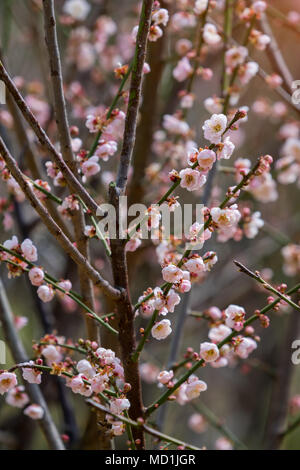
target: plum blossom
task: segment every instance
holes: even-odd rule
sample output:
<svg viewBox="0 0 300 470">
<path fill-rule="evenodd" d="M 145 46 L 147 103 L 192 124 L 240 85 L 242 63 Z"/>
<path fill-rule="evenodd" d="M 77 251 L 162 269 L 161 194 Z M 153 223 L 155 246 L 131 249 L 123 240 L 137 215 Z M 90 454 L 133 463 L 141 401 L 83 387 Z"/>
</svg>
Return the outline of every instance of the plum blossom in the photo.
<svg viewBox="0 0 300 470">
<path fill-rule="evenodd" d="M 213 222 L 215 222 L 218 226 L 222 228 L 231 227 L 237 224 L 241 217 L 241 215 L 236 205 L 233 205 L 229 208 L 222 209 L 218 207 L 213 207 L 210 212 Z"/>
<path fill-rule="evenodd" d="M 124 398 L 118 398 L 113 400 L 112 400 L 110 404 L 110 411 L 115 414 L 119 415 L 120 414 L 124 411 L 129 409 L 130 407 L 130 403 L 128 399 Z"/>
<path fill-rule="evenodd" d="M 218 359 L 219 355 L 220 355 L 218 347 L 213 343 L 205 342 L 200 345 L 200 357 L 206 362 L 212 362 Z"/>
<path fill-rule="evenodd" d="M 173 75 L 176 80 L 180 82 L 184 81 L 189 77 L 193 70 L 193 69 L 187 57 L 184 57 L 179 61 L 177 65 L 174 69 L 173 71 Z"/>
<path fill-rule="evenodd" d="M 99 161 L 99 157 L 96 155 L 94 155 L 87 160 L 83 162 L 81 166 L 82 170 L 83 173 L 85 177 L 90 177 L 95 175 L 99 172 L 101 168 L 98 162 Z"/>
<path fill-rule="evenodd" d="M 18 238 L 15 236 L 13 236 L 11 240 L 8 240 L 4 241 L 3 246 L 6 248 L 10 250 L 15 250 L 17 249 L 19 245 Z"/>
<path fill-rule="evenodd" d="M 191 169 L 192 168 L 187 168 L 180 171 L 179 175 L 181 179 L 180 184 L 181 187 L 186 189 L 189 191 L 193 191 L 197 190 L 203 186 L 205 184 L 206 180 L 206 176 L 202 174 L 199 173 L 199 171 Z"/>
<path fill-rule="evenodd" d="M 195 1 L 194 10 L 195 14 L 200 15 L 206 11 L 208 4 L 208 0 L 197 0 Z"/>
<path fill-rule="evenodd" d="M 195 376 L 191 376 L 188 380 L 186 385 L 185 392 L 186 397 L 188 401 L 190 401 L 194 399 L 199 397 L 200 393 L 207 390 L 207 385 L 204 381 L 200 380 Z"/>
<path fill-rule="evenodd" d="M 171 381 L 174 376 L 174 372 L 171 370 L 172 371 L 168 371 L 164 370 L 159 373 L 157 377 L 158 382 L 164 385 L 166 385 Z"/>
<path fill-rule="evenodd" d="M 186 261 L 184 265 L 185 268 L 192 274 L 196 275 L 205 271 L 205 265 L 203 259 L 203 258 L 198 255 L 196 255 Z"/>
<path fill-rule="evenodd" d="M 300 245 L 293 244 L 289 244 L 282 248 L 281 253 L 284 259 L 283 269 L 284 273 L 288 276 L 296 276 L 300 271 Z"/>
<path fill-rule="evenodd" d="M 245 337 L 241 337 L 243 338 L 236 338 L 237 343 L 235 347 L 235 352 L 240 358 L 245 359 L 257 348 L 257 345 L 256 341 L 251 338 Z"/>
<path fill-rule="evenodd" d="M 215 343 L 218 343 L 222 341 L 228 336 L 232 333 L 232 331 L 230 327 L 223 324 L 221 324 L 218 326 L 212 327 L 209 331 L 208 335 L 209 339 Z"/>
<path fill-rule="evenodd" d="M 40 384 L 41 383 L 42 375 L 41 371 L 34 369 L 34 363 L 33 361 L 29 361 L 28 365 L 33 367 L 23 367 L 22 370 L 22 375 L 24 379 L 25 380 L 30 383 L 36 384 Z"/>
<path fill-rule="evenodd" d="M 152 21 L 157 25 L 161 24 L 164 26 L 166 26 L 168 22 L 169 18 L 169 14 L 167 9 L 163 8 L 158 9 L 160 10 L 155 11 L 152 15 Z"/>
<path fill-rule="evenodd" d="M 12 389 L 17 385 L 17 377 L 15 373 L 7 372 L 9 371 L 5 371 L 0 373 L 0 395 L 2 395 Z"/>
<path fill-rule="evenodd" d="M 38 256 L 37 255 L 37 250 L 30 239 L 26 239 L 22 242 L 21 247 L 21 249 L 23 253 L 23 256 L 29 261 L 33 262 L 37 261 Z"/>
<path fill-rule="evenodd" d="M 42 285 L 38 288 L 37 293 L 39 298 L 44 302 L 50 302 L 53 298 L 55 294 L 54 290 L 53 290 L 52 286 L 48 285 Z"/>
<path fill-rule="evenodd" d="M 57 363 L 61 361 L 62 359 L 62 355 L 57 347 L 53 345 L 48 345 L 42 349 L 42 355 L 45 357 L 47 365 L 51 366 L 53 363 Z"/>
<path fill-rule="evenodd" d="M 226 325 L 236 331 L 241 331 L 243 328 L 245 320 L 245 311 L 243 307 L 236 305 L 231 304 L 225 311 L 226 320 L 225 321 Z"/>
<path fill-rule="evenodd" d="M 27 416 L 34 420 L 38 420 L 42 419 L 44 415 L 44 411 L 42 407 L 40 405 L 36 404 L 32 404 L 25 408 L 24 413 Z"/>
<path fill-rule="evenodd" d="M 226 51 L 225 57 L 225 61 L 226 65 L 229 69 L 230 70 L 238 66 L 239 65 L 243 64 L 248 54 L 248 51 L 246 47 L 240 46 L 235 46 Z"/>
<path fill-rule="evenodd" d="M 215 443 L 215 448 L 218 450 L 233 450 L 233 446 L 231 442 L 225 437 L 221 437 L 217 439 Z"/>
<path fill-rule="evenodd" d="M 172 115 L 164 115 L 163 120 L 163 126 L 166 130 L 172 134 L 179 134 L 184 136 L 188 134 L 189 130 L 189 126 L 186 122 L 179 119 Z"/>
<path fill-rule="evenodd" d="M 166 319 L 164 319 L 153 326 L 151 330 L 151 333 L 154 338 L 158 340 L 162 340 L 166 338 L 171 334 L 172 330 L 170 321 Z"/>
<path fill-rule="evenodd" d="M 88 397 L 92 395 L 93 392 L 90 385 L 87 385 L 84 381 L 84 377 L 86 377 L 82 374 L 80 374 L 73 377 L 74 378 L 67 379 L 66 385 L 71 388 L 73 393 Z"/>
<path fill-rule="evenodd" d="M 181 281 L 182 277 L 183 279 L 183 274 L 182 270 L 175 265 L 171 263 L 163 268 L 162 271 L 162 276 L 165 281 L 169 283 L 175 283 Z"/>
<path fill-rule="evenodd" d="M 207 427 L 207 423 L 204 417 L 199 413 L 195 413 L 190 416 L 188 421 L 188 425 L 194 432 L 198 433 L 202 433 L 206 431 Z"/>
<path fill-rule="evenodd" d="M 24 390 L 25 390 L 24 386 L 21 385 L 9 390 L 7 393 L 6 398 L 6 403 L 10 405 L 11 406 L 18 408 L 22 408 L 29 403 L 30 400 L 27 394 Z"/>
<path fill-rule="evenodd" d="M 216 155 L 214 151 L 208 149 L 204 149 L 197 154 L 197 159 L 200 169 L 204 171 L 207 171 L 211 169 L 213 165 L 216 160 Z"/>
<path fill-rule="evenodd" d="M 31 284 L 35 286 L 39 286 L 43 283 L 44 275 L 44 270 L 38 267 L 34 267 L 29 270 L 28 274 Z"/>
<path fill-rule="evenodd" d="M 227 123 L 227 117 L 223 114 L 213 114 L 210 119 L 205 121 L 203 126 L 202 128 L 204 131 L 204 138 L 215 144 L 218 144 L 221 140 L 221 138 L 223 134 L 226 129 Z"/>
<path fill-rule="evenodd" d="M 81 359 L 77 364 L 77 369 L 79 373 L 84 375 L 87 379 L 91 379 L 96 373 L 94 368 L 90 363 L 90 362 L 85 359 Z"/>
<path fill-rule="evenodd" d="M 218 33 L 216 26 L 210 23 L 206 23 L 204 27 L 203 36 L 203 38 L 206 44 L 211 45 L 215 45 L 220 43 L 221 41 L 221 37 Z"/>
<path fill-rule="evenodd" d="M 258 233 L 260 228 L 264 226 L 264 222 L 259 211 L 256 211 L 250 216 L 248 220 L 244 223 L 243 228 L 245 235 L 247 238 L 252 239 L 256 237 Z"/>
<path fill-rule="evenodd" d="M 235 146 L 232 141 L 231 141 L 229 136 L 228 136 L 226 137 L 225 137 L 224 141 L 218 144 L 217 155 L 218 160 L 223 159 L 229 159 L 232 155 L 234 151 L 235 147 Z"/>
<path fill-rule="evenodd" d="M 170 289 L 170 290 L 167 295 L 166 300 L 166 306 L 168 311 L 172 313 L 173 313 L 175 308 L 180 302 L 180 296 L 173 290 L 175 289 Z"/>
<path fill-rule="evenodd" d="M 75 19 L 79 21 L 81 21 L 85 20 L 88 15 L 91 8 L 90 4 L 85 0 L 67 0 L 64 5 L 63 9 L 65 13 L 71 16 Z"/>
</svg>

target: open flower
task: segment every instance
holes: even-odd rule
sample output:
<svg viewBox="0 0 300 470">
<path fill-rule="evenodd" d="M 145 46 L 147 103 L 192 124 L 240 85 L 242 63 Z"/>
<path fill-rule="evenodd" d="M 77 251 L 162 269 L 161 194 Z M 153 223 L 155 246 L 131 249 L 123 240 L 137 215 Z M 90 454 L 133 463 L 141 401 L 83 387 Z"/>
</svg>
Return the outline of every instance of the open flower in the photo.
<svg viewBox="0 0 300 470">
<path fill-rule="evenodd" d="M 38 420 L 42 419 L 44 415 L 44 411 L 42 407 L 40 405 L 36 404 L 31 404 L 24 410 L 24 414 L 34 420 Z"/>
<path fill-rule="evenodd" d="M 210 119 L 205 121 L 203 126 L 202 128 L 204 131 L 204 137 L 211 142 L 215 144 L 218 144 L 221 140 L 222 135 L 224 132 L 226 128 L 227 124 L 227 117 L 223 114 L 213 114 Z"/>
<path fill-rule="evenodd" d="M 171 323 L 169 320 L 165 319 L 154 325 L 151 331 L 152 336 L 156 339 L 158 340 L 162 340 L 169 336 L 172 332 Z"/>
<path fill-rule="evenodd" d="M 245 320 L 245 312 L 244 308 L 237 305 L 229 305 L 225 311 L 226 319 L 226 325 L 236 331 L 241 331 L 243 328 Z"/>
<path fill-rule="evenodd" d="M 179 175 L 181 179 L 180 185 L 182 188 L 186 188 L 189 191 L 193 191 L 197 190 L 203 186 L 205 184 L 206 180 L 206 176 L 199 173 L 199 171 L 191 169 L 192 168 L 187 168 L 180 171 Z"/>
<path fill-rule="evenodd" d="M 219 351 L 218 347 L 213 343 L 205 342 L 200 345 L 200 357 L 206 362 L 211 362 L 216 361 L 219 357 Z"/>
<path fill-rule="evenodd" d="M 17 378 L 15 373 L 8 372 L 3 371 L 5 372 L 0 373 L 0 394 L 2 395 L 12 389 L 17 385 Z"/>
</svg>

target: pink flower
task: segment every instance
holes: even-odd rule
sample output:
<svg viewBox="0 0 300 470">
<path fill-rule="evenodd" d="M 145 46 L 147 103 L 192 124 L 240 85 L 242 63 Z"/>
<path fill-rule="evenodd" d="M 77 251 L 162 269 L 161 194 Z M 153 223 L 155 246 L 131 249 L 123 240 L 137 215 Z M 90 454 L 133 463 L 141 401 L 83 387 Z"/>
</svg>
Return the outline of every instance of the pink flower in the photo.
<svg viewBox="0 0 300 470">
<path fill-rule="evenodd" d="M 204 27 L 203 38 L 207 45 L 215 45 L 221 42 L 221 36 L 218 34 L 216 26 L 210 23 L 206 23 Z"/>
<path fill-rule="evenodd" d="M 215 443 L 215 446 L 217 450 L 233 450 L 233 448 L 232 444 L 228 439 L 224 437 L 221 437 L 217 439 Z"/>
<path fill-rule="evenodd" d="M 199 256 L 195 256 L 186 261 L 184 265 L 187 270 L 192 274 L 196 274 L 196 275 L 205 271 L 205 265 L 202 258 Z"/>
<path fill-rule="evenodd" d="M 245 320 L 245 312 L 244 308 L 236 305 L 231 304 L 233 305 L 229 305 L 225 311 L 226 319 L 226 325 L 236 331 L 242 331 Z"/>
<path fill-rule="evenodd" d="M 219 355 L 219 351 L 218 347 L 213 343 L 205 342 L 200 345 L 200 357 L 206 362 L 212 362 L 218 359 Z"/>
<path fill-rule="evenodd" d="M 198 163 L 201 170 L 207 171 L 211 169 L 213 165 L 216 160 L 216 155 L 214 151 L 207 149 L 205 149 L 198 153 L 197 158 Z"/>
<path fill-rule="evenodd" d="M 3 371 L 5 372 L 0 373 L 0 394 L 2 395 L 12 389 L 17 385 L 17 378 L 15 373 L 7 372 Z"/>
<path fill-rule="evenodd" d="M 221 325 L 214 327 L 210 329 L 208 335 L 209 339 L 215 343 L 218 343 L 222 341 L 233 332 L 232 331 L 228 326 L 221 324 Z"/>
<path fill-rule="evenodd" d="M 190 129 L 188 124 L 186 122 L 179 119 L 172 115 L 164 115 L 163 118 L 163 126 L 166 130 L 172 134 L 177 134 L 185 136 L 187 135 Z"/>
<path fill-rule="evenodd" d="M 63 11 L 74 18 L 79 21 L 84 21 L 87 16 L 91 8 L 90 4 L 85 0 L 67 0 L 64 5 L 63 7 Z"/>
<path fill-rule="evenodd" d="M 73 393 L 88 397 L 92 395 L 93 391 L 92 392 L 91 386 L 87 385 L 84 381 L 84 374 L 80 374 L 76 376 L 75 375 L 72 379 L 68 379 L 66 385 L 71 388 Z"/>
<path fill-rule="evenodd" d="M 32 285 L 36 286 L 40 286 L 42 284 L 44 277 L 44 272 L 41 268 L 35 267 L 34 267 L 29 270 L 28 275 Z"/>
<path fill-rule="evenodd" d="M 91 379 L 96 373 L 94 368 L 90 363 L 90 362 L 85 359 L 81 360 L 77 363 L 77 369 L 79 373 L 84 375 L 87 379 Z"/>
<path fill-rule="evenodd" d="M 202 128 L 204 131 L 204 138 L 215 144 L 218 144 L 221 140 L 221 138 L 226 129 L 227 123 L 227 118 L 225 115 L 221 114 L 213 114 L 210 119 L 206 120 Z"/>
<path fill-rule="evenodd" d="M 177 64 L 173 71 L 173 76 L 178 82 L 182 82 L 186 80 L 190 75 L 192 73 L 193 69 L 187 57 L 183 57 Z"/>
<path fill-rule="evenodd" d="M 237 338 L 237 344 L 235 348 L 235 352 L 240 358 L 245 359 L 257 348 L 257 344 L 256 341 L 251 338 L 239 338 L 241 337 Z"/>
<path fill-rule="evenodd" d="M 38 259 L 37 253 L 37 250 L 30 239 L 26 239 L 22 242 L 21 247 L 24 257 L 29 261 L 34 262 Z"/>
<path fill-rule="evenodd" d="M 189 191 L 194 191 L 199 189 L 205 184 L 206 180 L 206 176 L 201 174 L 199 171 L 191 169 L 192 168 L 187 168 L 180 171 L 179 175 L 181 179 L 180 185 L 182 188 L 186 188 Z"/>
<path fill-rule="evenodd" d="M 17 330 L 18 331 L 19 331 L 28 324 L 28 318 L 24 316 L 15 316 L 14 319 L 14 323 Z"/>
<path fill-rule="evenodd" d="M 174 373 L 171 369 L 171 371 L 168 371 L 164 370 L 159 373 L 157 377 L 158 382 L 159 382 L 164 385 L 167 385 L 172 379 L 174 375 Z"/>
<path fill-rule="evenodd" d="M 108 386 L 108 376 L 105 374 L 99 373 L 95 375 L 90 379 L 91 387 L 92 391 L 97 394 L 100 393 L 102 393 Z"/>
<path fill-rule="evenodd" d="M 162 340 L 166 338 L 171 334 L 172 330 L 170 321 L 166 319 L 164 319 L 153 326 L 151 330 L 151 333 L 154 338 L 158 340 Z"/>
<path fill-rule="evenodd" d="M 37 370 L 32 367 L 23 367 L 22 370 L 22 375 L 24 379 L 25 380 L 30 383 L 35 384 L 39 384 L 41 383 L 42 373 L 41 371 Z M 28 364 L 34 366 L 34 362 L 30 360 Z"/>
<path fill-rule="evenodd" d="M 31 404 L 24 410 L 24 414 L 34 420 L 38 420 L 42 419 L 44 415 L 44 411 L 42 407 L 39 405 L 35 404 Z"/>
<path fill-rule="evenodd" d="M 169 293 L 167 294 L 166 301 L 166 306 L 169 312 L 173 313 L 175 308 L 180 302 L 180 296 L 173 290 L 175 289 L 170 289 Z"/>
<path fill-rule="evenodd" d="M 8 391 L 6 397 L 6 403 L 10 405 L 11 406 L 18 408 L 22 408 L 30 402 L 28 395 L 23 391 L 25 390 L 24 386 L 18 386 Z"/>
<path fill-rule="evenodd" d="M 218 159 L 229 159 L 232 155 L 235 148 L 235 145 L 231 142 L 230 137 L 226 137 L 222 143 L 221 141 L 218 145 L 217 155 Z"/>
<path fill-rule="evenodd" d="M 15 236 L 13 236 L 11 240 L 6 240 L 3 244 L 4 247 L 10 250 L 15 250 L 17 249 L 19 244 L 18 242 L 18 238 Z"/>
<path fill-rule="evenodd" d="M 188 401 L 192 400 L 199 397 L 200 393 L 207 390 L 207 384 L 203 381 L 194 376 L 191 376 L 188 380 L 185 390 L 185 394 L 187 398 Z"/>
<path fill-rule="evenodd" d="M 113 400 L 112 400 L 110 404 L 110 411 L 115 414 L 119 415 L 120 414 L 124 411 L 129 409 L 130 407 L 130 403 L 128 399 L 124 398 L 117 398 Z"/>
<path fill-rule="evenodd" d="M 117 142 L 116 142 L 112 140 L 108 140 L 110 141 L 106 141 L 101 142 L 100 140 L 100 144 L 97 148 L 95 154 L 104 161 L 108 161 L 109 157 L 114 155 L 117 150 Z"/>
<path fill-rule="evenodd" d="M 50 302 L 53 298 L 55 294 L 54 290 L 53 289 L 50 285 L 43 285 L 39 287 L 37 291 L 38 297 L 44 302 Z"/>
<path fill-rule="evenodd" d="M 61 361 L 62 359 L 62 355 L 59 351 L 57 347 L 53 345 L 48 345 L 42 349 L 42 355 L 45 357 L 47 365 L 51 366 L 53 363 L 57 363 Z"/>
<path fill-rule="evenodd" d="M 188 421 L 188 425 L 194 432 L 198 433 L 202 433 L 206 431 L 207 427 L 207 423 L 205 419 L 202 415 L 198 413 L 195 413 L 191 415 Z"/>
<path fill-rule="evenodd" d="M 87 177 L 93 176 L 95 175 L 99 172 L 101 168 L 98 162 L 99 159 L 97 155 L 94 155 L 84 162 L 83 163 L 81 169 L 82 167 L 82 171 L 86 178 Z"/>
<path fill-rule="evenodd" d="M 168 10 L 164 8 L 160 8 L 159 10 L 155 11 L 152 15 L 152 20 L 156 25 L 161 24 L 164 26 L 166 26 L 168 22 L 169 18 Z"/>
<path fill-rule="evenodd" d="M 175 265 L 174 264 L 170 264 L 168 265 L 162 269 L 162 276 L 165 281 L 171 283 L 175 283 L 180 281 L 183 277 L 183 275 L 182 270 Z"/>
</svg>

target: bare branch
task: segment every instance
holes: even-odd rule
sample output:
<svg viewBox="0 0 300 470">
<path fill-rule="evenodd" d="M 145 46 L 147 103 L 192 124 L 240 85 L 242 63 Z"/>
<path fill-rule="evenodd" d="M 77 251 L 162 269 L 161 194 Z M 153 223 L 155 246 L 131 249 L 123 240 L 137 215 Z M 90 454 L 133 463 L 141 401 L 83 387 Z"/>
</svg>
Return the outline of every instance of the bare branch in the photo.
<svg viewBox="0 0 300 470">
<path fill-rule="evenodd" d="M 26 196 L 34 209 L 35 209 L 48 229 L 51 234 L 55 237 L 62 247 L 76 263 L 83 268 L 87 276 L 92 280 L 94 284 L 100 287 L 106 295 L 115 299 L 120 298 L 120 292 L 112 287 L 90 264 L 86 259 L 70 241 L 61 230 L 55 221 L 50 216 L 47 210 L 35 195 L 29 184 L 23 176 L 14 159 L 10 154 L 1 137 L 0 138 L 0 151 L 2 156 L 6 163 L 7 167 L 20 186 Z"/>
</svg>

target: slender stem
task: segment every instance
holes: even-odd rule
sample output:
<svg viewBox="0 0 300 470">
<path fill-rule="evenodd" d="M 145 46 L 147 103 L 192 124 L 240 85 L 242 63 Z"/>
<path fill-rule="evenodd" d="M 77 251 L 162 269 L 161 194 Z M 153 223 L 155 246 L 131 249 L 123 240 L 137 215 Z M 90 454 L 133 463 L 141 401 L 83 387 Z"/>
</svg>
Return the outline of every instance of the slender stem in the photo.
<svg viewBox="0 0 300 470">
<path fill-rule="evenodd" d="M 298 305 L 290 299 L 285 295 L 273 287 L 264 280 L 257 272 L 255 273 L 250 270 L 247 268 L 241 263 L 237 261 L 234 261 L 234 262 L 241 272 L 245 273 L 246 274 L 250 277 L 254 279 L 258 282 L 263 285 L 264 288 L 279 297 L 295 309 L 299 311 L 300 311 L 300 306 Z"/>
<path fill-rule="evenodd" d="M 234 445 L 235 449 L 248 450 L 244 443 L 240 441 L 238 437 L 224 424 L 221 421 L 201 400 L 196 403 L 192 402 L 192 407 L 198 412 L 202 414 L 211 425 L 213 427 L 219 431 L 223 435 L 229 439 Z"/>
<path fill-rule="evenodd" d="M 123 89 L 131 73 L 132 69 L 132 63 L 128 68 L 127 72 L 125 73 L 123 77 L 116 95 L 115 96 L 110 107 L 109 108 L 106 115 L 106 120 L 107 120 L 111 117 L 112 113 L 116 106 L 122 94 Z M 99 130 L 89 151 L 87 158 L 89 158 L 94 155 L 94 154 L 96 150 L 103 131 L 103 129 Z"/>
<path fill-rule="evenodd" d="M 23 362 L 27 360 L 27 355 L 21 340 L 16 330 L 14 323 L 13 315 L 4 287 L 0 277 L 0 317 L 4 334 L 7 342 L 11 350 L 14 360 L 18 362 Z M 50 447 L 51 448 L 57 450 L 64 450 L 65 448 L 58 431 L 54 423 L 42 393 L 38 385 L 26 382 L 25 385 L 27 391 L 33 403 L 40 405 L 44 409 L 44 414 L 39 423 Z"/>
<path fill-rule="evenodd" d="M 134 428 L 141 428 L 147 433 L 163 441 L 175 444 L 176 445 L 181 446 L 187 449 L 194 450 L 200 450 L 200 448 L 194 446 L 182 441 L 160 432 L 156 430 L 141 422 L 141 423 L 138 422 L 121 415 L 118 415 L 112 412 L 100 404 L 91 399 L 85 401 L 90 405 L 110 415 L 116 419 L 116 420 L 124 422 L 126 424 L 128 424 Z"/>
</svg>

